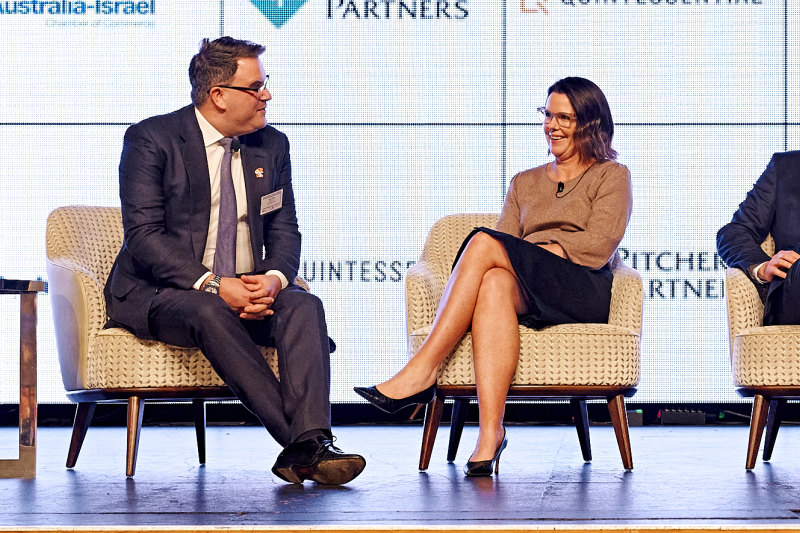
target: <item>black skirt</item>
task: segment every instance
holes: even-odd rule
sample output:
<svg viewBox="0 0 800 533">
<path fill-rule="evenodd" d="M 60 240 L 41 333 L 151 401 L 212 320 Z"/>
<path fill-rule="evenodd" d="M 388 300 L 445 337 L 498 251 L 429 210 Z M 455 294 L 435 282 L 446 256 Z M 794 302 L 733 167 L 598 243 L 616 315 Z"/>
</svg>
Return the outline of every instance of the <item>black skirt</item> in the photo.
<svg viewBox="0 0 800 533">
<path fill-rule="evenodd" d="M 483 232 L 493 237 L 504 246 L 527 300 L 527 310 L 517 318 L 520 324 L 536 329 L 550 325 L 569 323 L 608 323 L 613 275 L 608 265 L 596 270 L 573 263 L 546 250 L 537 245 L 505 233 L 483 227 L 474 229 L 462 244 L 454 262 L 454 267 L 470 239 L 478 232 Z"/>
</svg>

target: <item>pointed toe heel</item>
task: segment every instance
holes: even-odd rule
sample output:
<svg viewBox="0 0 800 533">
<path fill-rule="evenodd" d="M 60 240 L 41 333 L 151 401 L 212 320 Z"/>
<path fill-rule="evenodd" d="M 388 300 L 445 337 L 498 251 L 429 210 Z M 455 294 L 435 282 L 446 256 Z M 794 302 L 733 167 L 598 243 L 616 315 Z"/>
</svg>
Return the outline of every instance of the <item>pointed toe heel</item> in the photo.
<svg viewBox="0 0 800 533">
<path fill-rule="evenodd" d="M 499 445 L 493 458 L 489 460 L 475 461 L 468 461 L 463 469 L 465 476 L 472 477 L 491 476 L 493 472 L 498 475 L 499 471 L 499 463 L 501 454 L 508 444 L 505 428 L 504 427 L 503 439 Z"/>
<path fill-rule="evenodd" d="M 384 412 L 390 414 L 394 414 L 407 407 L 414 405 L 429 403 L 435 395 L 436 389 L 435 383 L 423 391 L 404 398 L 398 399 L 389 398 L 378 390 L 375 386 L 369 387 L 354 387 L 353 390 L 372 405 Z"/>
</svg>

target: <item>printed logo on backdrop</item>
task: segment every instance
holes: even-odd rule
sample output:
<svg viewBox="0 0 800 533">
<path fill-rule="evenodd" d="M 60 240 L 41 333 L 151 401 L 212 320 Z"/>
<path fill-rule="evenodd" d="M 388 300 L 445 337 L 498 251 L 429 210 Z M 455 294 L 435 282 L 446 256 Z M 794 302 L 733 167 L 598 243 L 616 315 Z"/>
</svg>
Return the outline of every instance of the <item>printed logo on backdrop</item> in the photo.
<svg viewBox="0 0 800 533">
<path fill-rule="evenodd" d="M 307 0 L 249 0 L 276 28 L 282 27 L 300 8 Z"/>
<path fill-rule="evenodd" d="M 358 258 L 353 258 L 345 260 L 317 259 L 304 260 L 300 263 L 299 275 L 309 282 L 326 282 L 335 283 L 339 282 L 354 283 L 376 283 L 391 282 L 395 283 L 403 281 L 405 272 L 416 263 L 416 260 L 395 258 L 369 259 Z"/>
<path fill-rule="evenodd" d="M 724 297 L 724 274 L 725 264 L 715 251 L 701 250 L 638 250 L 621 247 L 619 253 L 623 261 L 642 275 L 644 283 L 644 298 L 654 300 L 686 300 L 693 299 L 716 300 Z"/>
<path fill-rule="evenodd" d="M 575 7 L 584 6 L 653 6 L 657 5 L 670 6 L 748 6 L 763 5 L 764 0 L 553 0 L 553 3 L 559 3 L 563 5 Z M 549 14 L 545 5 L 548 0 L 520 0 L 521 4 L 521 13 L 528 14 L 540 13 Z"/>
<path fill-rule="evenodd" d="M 642 275 L 644 283 L 644 298 L 652 300 L 688 300 L 692 299 L 713 300 L 724 298 L 724 271 L 726 266 L 716 251 L 706 250 L 654 250 L 620 247 L 619 252 L 623 261 Z M 309 282 L 344 283 L 397 283 L 403 281 L 407 270 L 415 264 L 416 260 L 410 258 L 392 257 L 375 258 L 353 257 L 346 259 L 318 258 L 301 260 L 299 275 Z"/>
<path fill-rule="evenodd" d="M 327 0 L 327 19 L 364 20 L 463 20 L 469 17 L 468 0 Z"/>
<path fill-rule="evenodd" d="M 64 16 L 68 15 L 89 16 L 93 15 L 114 16 L 139 15 L 155 15 L 155 0 L 130 0 L 124 1 L 114 0 L 4 0 L 0 2 L 0 15 Z"/>
<path fill-rule="evenodd" d="M 521 0 L 521 13 L 538 13 L 549 14 L 549 13 L 545 5 L 548 0 Z M 535 2 L 535 6 L 533 5 Z"/>
</svg>

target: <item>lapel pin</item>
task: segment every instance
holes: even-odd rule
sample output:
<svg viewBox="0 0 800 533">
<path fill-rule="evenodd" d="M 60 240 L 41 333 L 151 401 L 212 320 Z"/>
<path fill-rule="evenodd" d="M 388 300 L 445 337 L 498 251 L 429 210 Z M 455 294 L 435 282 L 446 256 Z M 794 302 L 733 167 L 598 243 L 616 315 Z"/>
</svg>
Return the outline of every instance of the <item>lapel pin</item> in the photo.
<svg viewBox="0 0 800 533">
<path fill-rule="evenodd" d="M 255 173 L 256 178 L 260 179 L 264 177 L 264 173 L 263 168 L 259 167 L 260 168 L 255 169 L 254 173 Z"/>
</svg>

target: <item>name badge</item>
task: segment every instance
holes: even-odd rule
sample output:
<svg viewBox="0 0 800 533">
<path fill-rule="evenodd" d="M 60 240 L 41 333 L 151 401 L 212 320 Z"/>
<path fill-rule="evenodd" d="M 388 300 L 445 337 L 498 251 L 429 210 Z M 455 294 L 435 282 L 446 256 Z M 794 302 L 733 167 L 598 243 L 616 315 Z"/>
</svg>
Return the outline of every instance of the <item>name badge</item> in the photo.
<svg viewBox="0 0 800 533">
<path fill-rule="evenodd" d="M 279 190 L 261 197 L 260 208 L 260 215 L 264 215 L 280 209 L 282 206 L 283 189 L 279 189 Z"/>
</svg>

